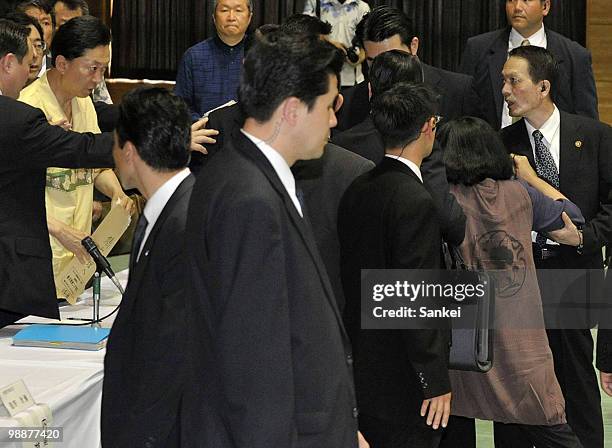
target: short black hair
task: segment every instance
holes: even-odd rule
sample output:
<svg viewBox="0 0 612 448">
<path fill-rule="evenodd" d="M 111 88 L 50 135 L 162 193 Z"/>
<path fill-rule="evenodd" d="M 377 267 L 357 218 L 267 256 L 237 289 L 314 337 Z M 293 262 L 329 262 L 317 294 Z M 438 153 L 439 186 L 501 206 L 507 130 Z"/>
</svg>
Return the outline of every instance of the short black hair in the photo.
<svg viewBox="0 0 612 448">
<path fill-rule="evenodd" d="M 30 31 L 27 27 L 16 23 L 10 20 L 0 19 L 0 59 L 10 53 L 14 54 L 19 62 L 20 64 L 28 51 L 28 38 Z"/>
<path fill-rule="evenodd" d="M 41 39 L 44 43 L 44 34 L 42 28 L 37 20 L 36 20 L 24 13 L 15 11 L 6 15 L 5 18 L 14 22 L 20 25 L 27 27 L 31 25 L 34 26 L 39 33 Z"/>
<path fill-rule="evenodd" d="M 86 51 L 101 46 L 109 45 L 111 41 L 111 33 L 109 28 L 98 18 L 91 16 L 76 17 L 58 28 L 51 45 L 52 61 L 53 66 L 55 66 L 57 56 L 61 55 L 67 59 L 72 60 L 82 56 Z"/>
<path fill-rule="evenodd" d="M 418 57 L 404 51 L 394 49 L 380 54 L 374 59 L 369 71 L 369 79 L 373 96 L 385 92 L 399 82 L 414 83 L 419 83 L 423 82 L 423 73 L 421 64 Z"/>
<path fill-rule="evenodd" d="M 81 9 L 83 15 L 89 15 L 89 6 L 86 0 L 54 0 L 53 6 L 58 3 L 64 3 L 68 9 L 72 11 L 76 11 L 77 9 Z"/>
<path fill-rule="evenodd" d="M 487 178 L 495 180 L 507 180 L 513 176 L 513 166 L 512 161 L 499 135 L 488 123 L 481 119 L 473 117 L 462 117 L 443 124 L 437 136 L 444 153 L 444 162 L 446 166 L 447 179 L 451 184 L 475 185 Z"/>
<path fill-rule="evenodd" d="M 419 138 L 422 127 L 426 121 L 435 115 L 437 108 L 437 96 L 432 89 L 422 84 L 399 83 L 384 92 L 373 97 L 372 104 L 372 118 L 375 126 L 381 135 L 386 149 L 402 147 Z"/>
<path fill-rule="evenodd" d="M 255 29 L 252 33 L 245 34 L 243 46 L 245 58 L 249 50 L 250 50 L 257 39 L 260 39 L 267 34 L 276 31 L 281 27 L 277 24 L 263 24 Z"/>
<path fill-rule="evenodd" d="M 551 97 L 556 92 L 559 68 L 558 63 L 553 55 L 547 49 L 532 45 L 520 46 L 514 49 L 509 53 L 509 57 L 516 57 L 524 59 L 528 64 L 528 71 L 532 82 L 535 83 L 545 80 L 549 80 L 551 87 Z"/>
<path fill-rule="evenodd" d="M 166 89 L 159 87 L 141 87 L 128 92 L 123 98 L 119 110 L 119 117 L 116 128 L 119 144 L 123 147 L 127 141 L 132 142 L 136 148 L 141 159 L 150 167 L 159 171 L 171 171 L 186 167 L 189 163 L 191 136 L 191 117 L 186 103 Z"/>
<path fill-rule="evenodd" d="M 343 55 L 336 47 L 314 35 L 302 34 L 287 34 L 278 29 L 257 40 L 246 56 L 242 72 L 239 93 L 239 103 L 247 117 L 251 117 L 260 123 L 269 120 L 276 109 L 286 98 L 295 97 L 305 103 L 310 111 L 318 97 L 329 91 L 329 74 L 339 78 L 344 59 Z"/>
<path fill-rule="evenodd" d="M 41 10 L 48 14 L 53 15 L 53 10 L 52 6 L 49 1 L 45 0 L 26 0 L 17 3 L 15 9 L 20 12 L 25 12 L 26 8 L 33 7 Z"/>
<path fill-rule="evenodd" d="M 305 33 L 326 36 L 331 33 L 332 27 L 328 22 L 325 22 L 316 17 L 305 14 L 295 14 L 286 18 L 281 26 L 282 30 L 288 33 Z"/>
<path fill-rule="evenodd" d="M 362 47 L 365 41 L 380 42 L 395 35 L 399 35 L 401 42 L 409 47 L 413 35 L 412 32 L 413 27 L 411 22 L 407 15 L 399 9 L 386 5 L 381 5 L 376 7 L 364 16 L 356 28 L 355 39 L 352 41 Z"/>
</svg>

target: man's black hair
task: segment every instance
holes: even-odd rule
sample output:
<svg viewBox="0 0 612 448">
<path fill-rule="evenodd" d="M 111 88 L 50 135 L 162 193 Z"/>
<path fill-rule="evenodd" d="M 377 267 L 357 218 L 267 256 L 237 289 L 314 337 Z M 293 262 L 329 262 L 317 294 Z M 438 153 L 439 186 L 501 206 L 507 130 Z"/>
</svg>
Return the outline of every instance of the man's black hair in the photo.
<svg viewBox="0 0 612 448">
<path fill-rule="evenodd" d="M 69 10 L 74 11 L 81 9 L 83 15 L 89 15 L 89 6 L 86 0 L 54 0 L 53 6 L 58 3 L 63 3 Z"/>
<path fill-rule="evenodd" d="M 21 12 L 14 11 L 14 12 L 7 14 L 5 18 L 14 22 L 20 25 L 27 27 L 31 25 L 34 26 L 39 33 L 41 39 L 44 43 L 44 34 L 41 26 L 38 21 L 34 19 L 26 14 Z"/>
<path fill-rule="evenodd" d="M 19 63 L 23 61 L 24 56 L 28 53 L 28 38 L 30 31 L 27 27 L 5 19 L 0 19 L 0 58 L 2 58 L 8 54 L 11 53 L 15 55 Z"/>
<path fill-rule="evenodd" d="M 550 94 L 552 99 L 557 88 L 558 72 L 558 64 L 554 56 L 546 49 L 533 45 L 521 46 L 514 49 L 509 53 L 509 57 L 516 57 L 524 59 L 528 64 L 528 71 L 532 82 L 537 83 L 547 79 L 550 83 Z"/>
<path fill-rule="evenodd" d="M 330 74 L 339 78 L 344 59 L 343 55 L 336 47 L 314 35 L 300 34 L 290 35 L 279 30 L 268 34 L 257 40 L 246 56 L 242 73 L 239 91 L 239 102 L 247 117 L 251 117 L 260 123 L 269 120 L 277 108 L 286 98 L 296 97 L 306 104 L 310 111 L 318 97 L 328 92 Z"/>
<path fill-rule="evenodd" d="M 132 142 L 142 160 L 153 169 L 160 171 L 171 171 L 183 168 L 188 165 L 190 156 L 191 130 L 191 117 L 187 106 L 182 99 L 174 95 L 166 89 L 159 87 L 141 87 L 131 91 L 124 96 L 119 107 L 119 117 L 116 129 L 118 140 L 121 147 L 128 141 Z"/>
<path fill-rule="evenodd" d="M 53 10 L 52 6 L 50 2 L 46 0 L 24 0 L 26 1 L 21 1 L 17 3 L 15 9 L 20 12 L 25 12 L 26 8 L 33 7 L 39 9 L 50 15 L 53 15 Z"/>
<path fill-rule="evenodd" d="M 441 128 L 437 137 L 444 150 L 444 159 L 448 181 L 454 184 L 475 185 L 487 178 L 495 180 L 506 180 L 511 178 L 513 174 L 513 164 L 499 135 L 489 124 L 479 118 L 471 117 L 462 117 L 444 124 Z"/>
<path fill-rule="evenodd" d="M 428 87 L 423 84 L 398 83 L 388 90 L 373 97 L 372 102 L 372 118 L 375 126 L 381 135 L 386 149 L 403 147 L 419 138 L 422 128 L 426 121 L 435 115 L 437 108 L 437 95 Z"/>
<path fill-rule="evenodd" d="M 398 83 L 402 82 L 411 83 L 423 83 L 423 77 L 422 67 L 418 57 L 404 51 L 394 49 L 380 54 L 374 59 L 369 71 L 369 78 L 372 94 L 372 96 L 385 92 Z"/>
<path fill-rule="evenodd" d="M 52 61 L 53 66 L 55 66 L 57 56 L 61 55 L 67 59 L 70 60 L 83 56 L 86 51 L 101 46 L 109 45 L 111 41 L 111 36 L 110 29 L 98 18 L 91 16 L 76 17 L 58 28 L 51 45 Z"/>
<path fill-rule="evenodd" d="M 401 42 L 409 47 L 411 40 L 414 35 L 412 32 L 412 23 L 406 14 L 399 9 L 386 5 L 380 5 L 371 10 L 368 14 L 365 15 L 357 26 L 355 36 L 353 42 L 363 47 L 364 41 L 380 42 L 395 35 L 399 35 Z"/>
<path fill-rule="evenodd" d="M 325 22 L 316 17 L 305 14 L 295 14 L 286 18 L 282 24 L 281 29 L 289 34 L 294 33 L 300 33 L 313 34 L 322 36 L 326 36 L 331 33 L 332 27 L 328 22 Z"/>
</svg>

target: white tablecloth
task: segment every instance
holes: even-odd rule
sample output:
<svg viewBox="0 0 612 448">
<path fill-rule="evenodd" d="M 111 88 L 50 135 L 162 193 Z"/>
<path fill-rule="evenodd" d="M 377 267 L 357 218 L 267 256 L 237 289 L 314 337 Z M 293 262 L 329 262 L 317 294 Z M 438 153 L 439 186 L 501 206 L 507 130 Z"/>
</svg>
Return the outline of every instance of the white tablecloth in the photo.
<svg viewBox="0 0 612 448">
<path fill-rule="evenodd" d="M 25 347 L 12 347 L 12 336 L 25 325 L 13 325 L 0 330 L 0 386 L 5 386 L 22 378 L 37 403 L 46 403 L 51 409 L 53 416 L 52 427 L 63 427 L 63 442 L 57 446 L 63 448 L 95 448 L 100 446 L 100 421 L 104 349 L 96 352 L 61 349 Z M 113 310 L 120 301 L 121 295 L 105 276 L 102 281 L 100 316 L 104 316 Z M 92 317 L 91 290 L 85 292 L 75 306 L 68 306 L 60 308 L 62 319 L 69 317 Z M 21 448 L 21 443 L 9 441 L 4 430 L 0 437 L 0 447 L 5 448 Z M 19 424 L 12 418 L 0 418 L 0 427 L 14 427 Z M 54 322 L 51 320 L 30 316 L 19 322 Z M 127 281 L 127 271 L 122 271 L 117 276 L 124 286 Z M 110 328 L 116 313 L 101 325 Z M 62 323 L 73 324 L 79 321 L 62 320 Z"/>
</svg>

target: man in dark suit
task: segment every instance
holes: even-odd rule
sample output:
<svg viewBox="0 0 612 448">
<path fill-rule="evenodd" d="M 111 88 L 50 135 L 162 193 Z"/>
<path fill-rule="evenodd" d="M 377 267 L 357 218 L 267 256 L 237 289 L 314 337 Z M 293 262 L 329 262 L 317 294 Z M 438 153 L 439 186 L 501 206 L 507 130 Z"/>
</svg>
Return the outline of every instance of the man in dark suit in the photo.
<svg viewBox="0 0 612 448">
<path fill-rule="evenodd" d="M 371 64 L 375 57 L 384 52 L 394 49 L 404 50 L 416 56 L 420 40 L 412 34 L 410 20 L 402 11 L 387 5 L 380 5 L 375 8 L 362 19 L 356 30 L 356 37 L 365 50 L 367 63 Z M 480 117 L 482 113 L 480 109 L 478 96 L 473 87 L 473 79 L 469 76 L 444 70 L 422 63 L 423 76 L 425 84 L 434 89 L 440 96 L 438 113 L 448 120 L 467 115 Z M 339 114 L 337 131 L 348 129 L 362 122 L 368 115 L 370 110 L 367 80 L 351 88 L 344 91 L 345 103 Z"/>
<path fill-rule="evenodd" d="M 27 79 L 30 64 L 33 58 L 33 49 L 28 39 L 29 30 L 4 19 L 0 23 L 0 146 L 0 328 L 30 314 L 53 318 L 59 317 L 52 271 L 48 229 L 46 225 L 44 193 L 46 168 L 50 166 L 76 167 L 101 167 L 112 166 L 111 150 L 112 146 L 112 136 L 74 133 L 49 125 L 41 111 L 16 100 Z"/>
<path fill-rule="evenodd" d="M 120 448 L 137 446 L 166 447 L 180 447 L 181 402 L 187 369 L 184 346 L 186 341 L 185 289 L 187 268 L 184 259 L 184 235 L 187 210 L 194 180 L 188 169 L 191 119 L 189 111 L 183 101 L 162 88 L 141 88 L 126 94 L 121 104 L 113 154 L 123 188 L 137 188 L 148 201 L 137 225 L 131 254 L 129 281 L 108 342 L 103 390 L 101 428 L 103 445 Z"/>
<path fill-rule="evenodd" d="M 482 101 L 482 108 L 486 119 L 496 130 L 509 125 L 513 122 L 502 95 L 502 69 L 508 57 L 508 51 L 522 45 L 533 45 L 547 48 L 559 63 L 559 78 L 553 100 L 559 110 L 598 119 L 597 95 L 589 51 L 575 42 L 544 27 L 543 19 L 549 13 L 552 0 L 506 0 L 506 11 L 509 27 L 478 35 L 468 39 L 461 62 L 460 71 L 473 77 L 476 90 Z"/>
<path fill-rule="evenodd" d="M 542 236 L 534 237 L 534 256 L 537 269 L 603 269 L 602 247 L 612 241 L 612 178 L 611 159 L 612 131 L 608 125 L 588 118 L 559 111 L 553 100 L 558 85 L 557 64 L 549 51 L 535 46 L 523 46 L 512 50 L 503 70 L 503 94 L 511 116 L 524 118 L 502 130 L 502 138 L 510 152 L 526 156 L 539 175 L 558 189 L 581 209 L 586 221 L 581 233 L 582 242 L 577 248 L 553 245 Z M 585 447 L 595 448 L 603 447 L 603 429 L 599 390 L 593 366 L 593 342 L 587 322 L 580 330 L 575 324 L 547 332 L 554 359 L 555 371 L 566 401 L 567 421 Z M 540 276 L 543 303 L 559 302 L 559 297 L 553 297 L 554 285 L 543 283 Z M 585 297 L 585 289 L 575 288 L 564 294 L 576 301 Z M 523 447 L 515 436 L 505 437 L 506 446 Z M 498 434 L 507 430 L 500 426 L 496 430 L 496 444 Z"/>
<path fill-rule="evenodd" d="M 335 47 L 315 36 L 291 36 L 274 31 L 256 42 L 245 58 L 239 98 L 247 117 L 243 126 L 205 166 L 197 178 L 188 215 L 187 234 L 193 308 L 189 309 L 194 380 L 190 406 L 197 446 L 269 448 L 274 447 L 356 447 L 358 442 L 356 418 L 358 414 L 352 381 L 352 353 L 330 285 L 289 167 L 297 161 L 320 157 L 332 126 L 336 123 L 333 106 L 338 93 L 338 77 L 343 61 L 342 55 Z"/>
<path fill-rule="evenodd" d="M 342 278 L 346 296 L 345 322 L 354 347 L 356 392 L 360 411 L 359 429 L 374 447 L 401 448 L 438 447 L 441 435 L 440 426 L 445 427 L 450 413 L 450 384 L 448 374 L 449 339 L 447 330 L 360 330 L 361 269 L 438 269 L 440 264 L 440 233 L 436 208 L 430 194 L 424 186 L 419 166 L 432 150 L 437 122 L 434 94 L 425 86 L 399 84 L 382 94 L 374 97 L 372 108 L 373 120 L 385 143 L 386 157 L 375 169 L 361 176 L 350 186 L 341 202 L 338 226 L 341 244 Z"/>
<path fill-rule="evenodd" d="M 424 158 L 421 168 L 425 185 L 435 201 L 440 219 L 440 226 L 443 238 L 451 244 L 460 244 L 464 237 L 465 227 L 465 216 L 453 195 L 451 195 L 446 177 L 446 172 L 442 158 L 444 153 L 436 141 L 430 156 Z M 393 49 L 382 53 L 375 58 L 371 65 L 369 87 L 371 96 L 382 94 L 390 89 L 399 82 L 410 82 L 421 83 L 423 79 L 422 66 L 417 57 L 402 50 Z M 378 164 L 384 159 L 385 150 L 382 137 L 375 127 L 371 116 L 367 116 L 364 121 L 350 129 L 335 135 L 333 139 L 335 143 L 367 158 Z"/>
</svg>

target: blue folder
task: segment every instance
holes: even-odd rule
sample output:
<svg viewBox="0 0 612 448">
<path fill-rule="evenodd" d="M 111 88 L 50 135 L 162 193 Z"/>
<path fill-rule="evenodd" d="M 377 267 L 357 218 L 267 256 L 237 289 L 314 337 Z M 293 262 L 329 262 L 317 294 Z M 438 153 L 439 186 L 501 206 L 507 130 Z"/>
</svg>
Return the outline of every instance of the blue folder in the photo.
<svg viewBox="0 0 612 448">
<path fill-rule="evenodd" d="M 43 347 L 68 349 L 87 350 L 99 350 L 105 347 L 108 336 L 111 330 L 107 328 L 98 328 L 87 326 L 61 325 L 31 325 L 19 331 L 13 338 L 13 345 L 18 346 Z"/>
</svg>

